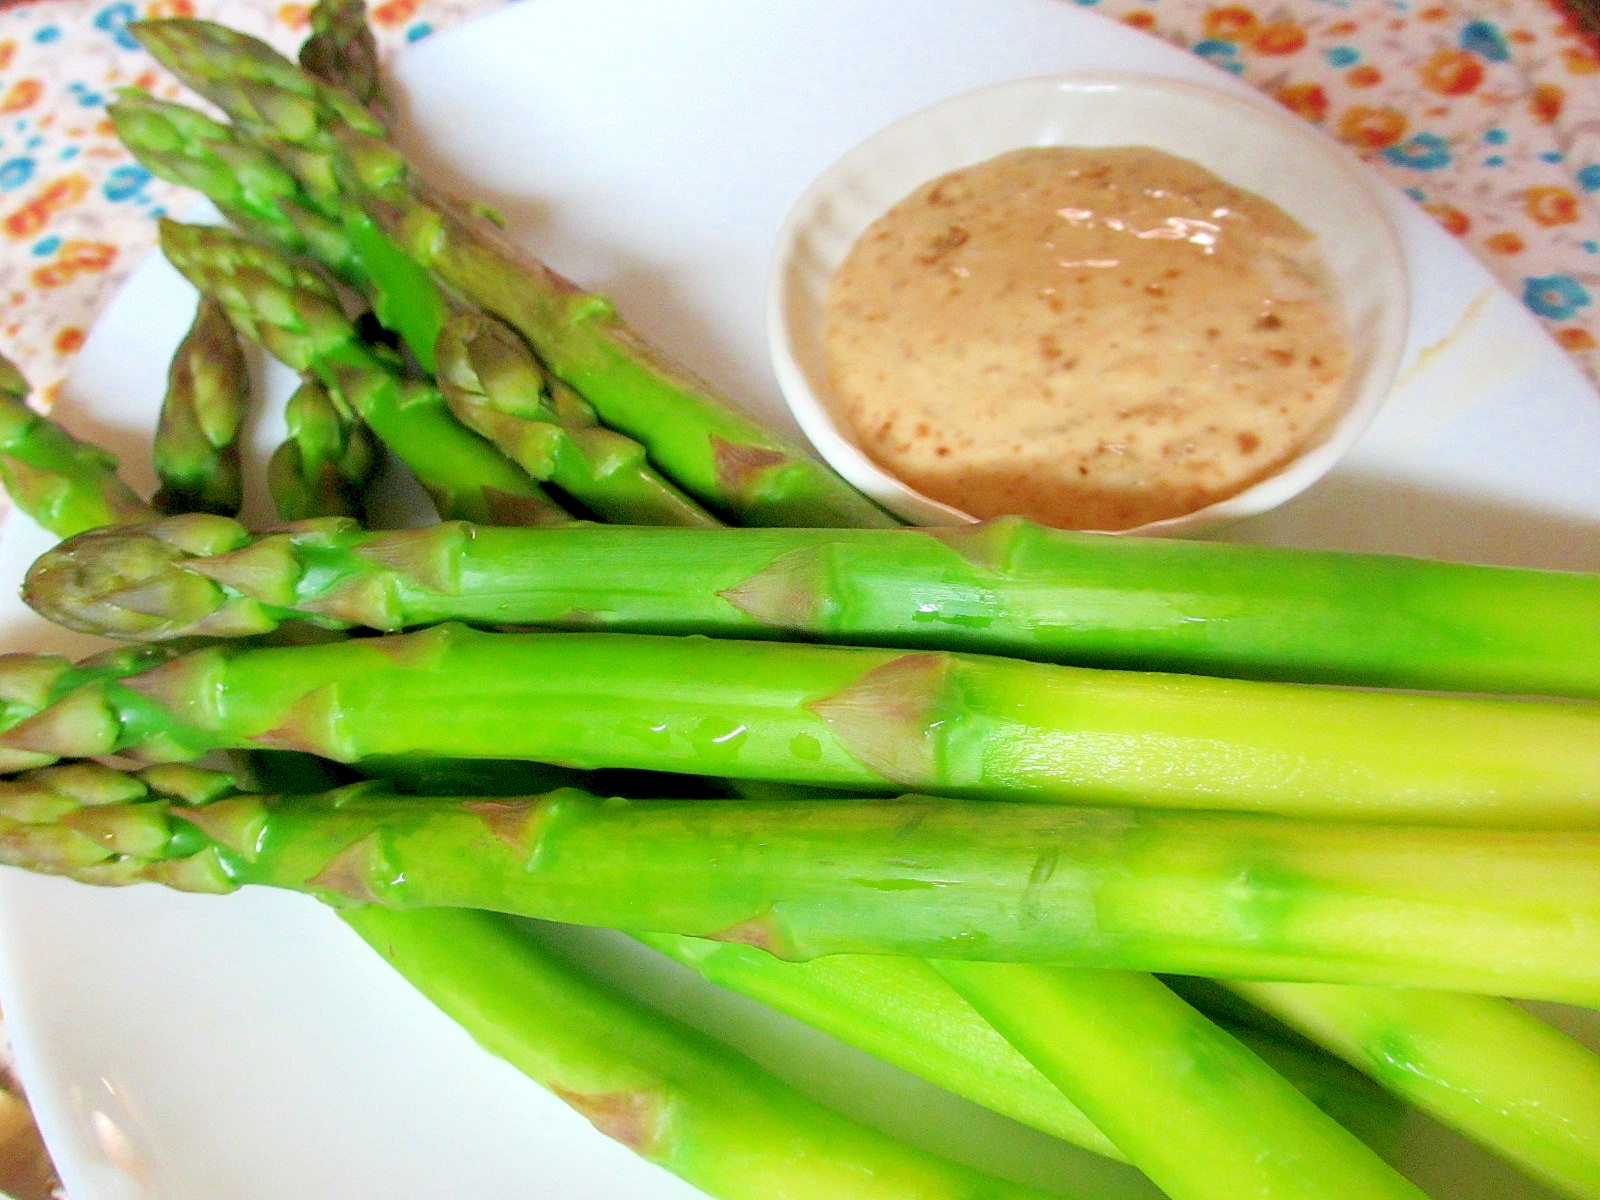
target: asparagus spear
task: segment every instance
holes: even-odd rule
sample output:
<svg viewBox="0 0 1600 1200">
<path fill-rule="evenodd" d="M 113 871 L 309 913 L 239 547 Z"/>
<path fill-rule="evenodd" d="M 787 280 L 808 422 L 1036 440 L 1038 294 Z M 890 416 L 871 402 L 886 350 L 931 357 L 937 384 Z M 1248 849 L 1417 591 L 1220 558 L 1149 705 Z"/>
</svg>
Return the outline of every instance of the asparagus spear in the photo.
<svg viewBox="0 0 1600 1200">
<path fill-rule="evenodd" d="M 758 638 L 796 636 L 839 642 L 974 651 L 1053 661 L 1329 683 L 1600 698 L 1600 658 L 1571 651 L 1600 637 L 1600 576 L 1437 563 L 1407 558 L 1067 533 L 1008 518 L 968 530 L 660 530 L 572 525 L 534 530 L 448 525 L 372 534 L 351 523 L 323 523 L 256 538 L 239 526 L 222 551 L 256 565 L 241 575 L 226 557 L 207 562 L 147 547 L 161 526 L 102 531 L 51 551 L 30 574 L 29 599 L 52 621 L 118 639 L 178 637 L 222 607 L 249 606 L 275 622 L 313 614 L 326 621 L 335 596 L 345 624 L 387 630 L 445 621 Z M 114 593 L 154 582 L 180 569 L 209 574 L 221 587 L 184 597 L 197 607 L 122 608 Z"/>
<path fill-rule="evenodd" d="M 167 514 L 200 511 L 224 515 L 237 514 L 243 502 L 238 436 L 249 404 L 249 380 L 243 350 L 221 304 L 202 296 L 191 328 L 175 354 L 154 440 L 154 463 L 163 485 L 153 500 L 153 505 Z"/>
<path fill-rule="evenodd" d="M 345 199 L 333 159 L 337 147 L 329 128 L 334 122 L 382 138 L 384 125 L 347 90 L 326 84 L 254 37 L 212 22 L 181 18 L 130 22 L 129 30 L 153 56 L 198 93 L 218 106 L 244 134 L 270 149 L 300 181 L 314 204 L 328 217 L 341 217 Z"/>
<path fill-rule="evenodd" d="M 947 1162 L 847 1120 L 795 1092 L 742 1056 L 596 983 L 524 937 L 502 918 L 464 910 L 391 911 L 345 907 L 343 918 L 406 978 L 486 1047 L 542 1084 L 630 1149 L 721 1198 L 830 1195 L 878 1200 L 900 1197 L 1037 1197 L 1038 1193 Z M 151 854 L 192 852 L 210 839 L 199 829 L 236 820 L 242 803 L 228 774 L 169 765 L 128 775 L 90 762 L 50 769 L 0 784 L 0 856 L 28 858 L 40 869 L 63 868 L 99 856 L 82 874 L 98 883 L 117 884 L 143 877 L 195 891 L 226 890 L 207 851 L 162 865 L 144 860 Z"/>
<path fill-rule="evenodd" d="M 263 44 L 204 21 L 143 21 L 131 27 L 145 46 L 167 67 L 257 137 L 267 141 L 325 207 L 335 208 L 353 200 L 392 242 L 474 305 L 501 318 L 523 335 L 554 373 L 592 404 L 605 424 L 640 441 L 658 468 L 702 502 L 752 525 L 888 526 L 894 522 L 818 461 L 736 411 L 703 383 L 644 346 L 602 297 L 581 292 L 542 264 L 518 254 L 445 204 L 424 198 L 399 157 L 383 141 L 383 129 L 350 98 L 311 79 Z M 340 155 L 354 154 L 360 165 L 342 177 L 345 184 L 359 183 L 361 194 L 353 198 L 341 191 Z"/>
<path fill-rule="evenodd" d="M 1217 976 L 1417 986 L 1600 1005 L 1600 836 L 1306 822 L 1274 817 L 989 804 L 935 798 L 829 802 L 625 801 L 565 789 L 534 798 L 437 799 L 387 795 L 370 785 L 296 797 L 233 796 L 200 804 L 98 795 L 86 803 L 45 769 L 0 785 L 0 861 L 104 885 L 149 880 L 194 891 L 225 892 L 249 884 L 290 888 L 344 905 L 481 908 L 569 923 L 741 941 L 794 960 L 843 953 L 1033 962 Z M 17 696 L 27 681 L 12 677 L 6 695 Z M 171 763 L 150 770 L 195 770 Z"/>
<path fill-rule="evenodd" d="M 364 293 L 386 326 L 398 331 L 420 362 L 431 368 L 434 343 L 445 314 L 445 301 L 425 271 L 410 260 L 361 215 L 337 208 L 329 215 L 265 145 L 197 111 L 129 89 L 108 109 L 120 138 L 140 162 L 159 177 L 201 191 L 235 225 L 288 255 L 312 255 L 327 271 Z"/>
<path fill-rule="evenodd" d="M 600 1131 L 715 1197 L 730 1200 L 827 1197 L 842 1200 L 1043 1200 L 1043 1194 L 931 1155 L 849 1120 L 802 1095 L 735 1051 L 599 984 L 536 944 L 502 918 L 479 912 L 437 910 L 398 912 L 369 908 L 343 910 L 344 919 L 428 998 L 473 1035 L 484 1048 L 511 1063 L 587 1117 Z"/>
<path fill-rule="evenodd" d="M 65 538 L 107 524 L 149 520 L 159 515 L 135 495 L 118 476 L 116 457 L 94 445 L 77 439 L 52 420 L 33 411 L 26 402 L 30 387 L 14 365 L 0 356 L 0 481 L 15 505 L 48 531 Z"/>
<path fill-rule="evenodd" d="M 364 490 L 378 466 L 378 451 L 367 428 L 354 418 L 354 414 L 314 376 L 307 375 L 285 407 L 288 436 L 269 460 L 267 475 L 269 490 L 281 521 L 295 522 L 324 517 L 353 516 L 361 511 Z"/>
<path fill-rule="evenodd" d="M 1280 1200 L 1419 1199 L 1424 1195 L 1241 1044 L 1146 974 L 1076 968 L 944 961 L 937 966 L 947 979 L 1081 1108 L 1172 1200 L 1234 1200 L 1243 1195 Z"/>
<path fill-rule="evenodd" d="M 1230 982 L 1227 986 L 1299 1032 L 1342 1057 L 1397 1094 L 1567 1194 L 1589 1200 L 1600 1196 L 1600 1057 L 1523 1010 L 1501 999 L 1419 989 L 1386 989 L 1294 983 Z"/>
<path fill-rule="evenodd" d="M 384 95 L 379 74 L 376 42 L 366 19 L 365 0 L 317 0 L 310 12 L 312 35 L 302 44 L 298 57 L 301 67 L 314 77 L 348 92 L 387 124 L 387 99 Z"/>
<path fill-rule="evenodd" d="M 977 798 L 1269 811 L 1360 820 L 1593 829 L 1600 792 L 1600 709 L 1590 704 L 1402 694 L 1057 666 L 982 656 L 621 634 L 490 633 L 445 624 L 409 634 L 283 648 L 223 643 L 176 658 L 134 679 L 157 659 L 111 655 L 112 683 L 98 665 L 86 675 L 65 661 L 16 656 L 12 667 L 52 681 L 0 724 L 0 747 L 76 758 L 162 746 L 301 749 L 347 763 L 372 754 L 429 754 L 458 758 L 519 758 L 589 768 L 628 768 L 872 790 L 928 790 Z M 242 631 L 262 628 L 251 609 L 234 607 L 225 621 Z M 184 537 L 202 546 L 220 526 L 192 518 Z M 211 581 L 190 572 L 183 586 L 204 591 Z"/>
<path fill-rule="evenodd" d="M 451 410 L 463 423 L 495 444 L 535 479 L 553 483 L 600 518 L 632 524 L 714 527 L 722 524 L 656 472 L 648 463 L 640 443 L 600 426 L 591 407 L 562 382 L 547 380 L 535 358 L 516 334 L 501 323 L 477 313 L 464 313 L 445 324 L 436 350 L 438 381 Z"/>
<path fill-rule="evenodd" d="M 362 341 L 326 282 L 268 248 L 220 228 L 183 225 L 163 220 L 161 238 L 163 252 L 204 293 L 220 300 L 236 328 L 295 369 L 316 374 L 331 389 L 336 389 L 382 441 L 412 469 L 444 515 L 510 523 L 539 524 L 569 518 L 524 474 L 489 444 L 454 421 L 435 387 L 402 377 L 398 364 Z"/>
</svg>

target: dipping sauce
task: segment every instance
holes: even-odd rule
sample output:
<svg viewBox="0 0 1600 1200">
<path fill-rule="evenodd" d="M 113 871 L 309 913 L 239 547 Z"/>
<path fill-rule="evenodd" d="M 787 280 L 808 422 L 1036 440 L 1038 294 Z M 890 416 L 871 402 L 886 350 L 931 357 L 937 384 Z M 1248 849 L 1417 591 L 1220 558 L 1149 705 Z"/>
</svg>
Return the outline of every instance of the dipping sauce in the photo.
<svg viewBox="0 0 1600 1200">
<path fill-rule="evenodd" d="M 843 418 L 868 456 L 921 493 L 982 519 L 1016 513 L 1059 528 L 1121 530 L 1188 513 L 1228 497 L 1282 468 L 1336 415 L 1349 358 L 1343 322 L 1311 234 L 1269 201 L 1228 184 L 1193 162 L 1151 148 L 1045 148 L 1023 149 L 941 177 L 907 197 L 865 231 L 830 283 L 825 303 L 824 346 Z"/>
</svg>

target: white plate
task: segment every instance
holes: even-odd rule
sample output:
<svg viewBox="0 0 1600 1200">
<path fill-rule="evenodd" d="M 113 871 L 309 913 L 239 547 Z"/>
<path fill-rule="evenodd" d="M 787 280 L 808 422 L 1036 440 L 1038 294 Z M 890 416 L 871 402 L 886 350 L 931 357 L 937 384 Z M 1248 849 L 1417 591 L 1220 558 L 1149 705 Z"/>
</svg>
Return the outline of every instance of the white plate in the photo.
<svg viewBox="0 0 1600 1200">
<path fill-rule="evenodd" d="M 692 1197 L 692 1189 L 634 1158 L 513 1071 L 490 1058 L 402 984 L 329 914 L 295 895 L 188 897 L 142 888 L 111 893 L 7 871 L 0 878 L 0 992 L 26 1084 L 74 1200 L 389 1200 Z M 1006 78 L 1103 66 L 1203 81 L 1249 95 L 1247 88 L 1172 47 L 1055 0 L 531 0 L 412 50 L 399 66 L 411 144 L 442 174 L 508 214 L 514 230 L 564 271 L 612 294 L 638 326 L 777 425 L 789 425 L 768 368 L 760 313 L 768 252 L 780 219 L 813 176 L 868 133 L 936 98 Z M 1286 507 L 1231 531 L 1239 538 L 1425 553 L 1490 561 L 1600 568 L 1600 399 L 1512 297 L 1409 203 L 1392 196 L 1416 289 L 1406 367 L 1395 400 L 1340 469 Z M 1129 1172 L 1015 1128 L 603 939 L 562 931 L 564 942 L 659 1002 L 729 1037 L 822 1098 L 943 1152 L 1068 1194 L 1117 1200 L 1156 1196 Z M 60 414 L 120 451 L 140 486 L 167 359 L 191 313 L 187 289 L 158 261 L 138 270 L 90 338 Z M 1524 1200 L 1544 1194 L 1420 1122 L 1403 1161 L 1439 1200 Z M 23 612 L 6 588 L 0 622 L 6 648 L 84 646 Z M 0 536 L 0 567 L 11 585 L 49 539 L 19 519 Z M 1560 1020 L 1600 1035 L 1594 1014 L 1562 1013 Z"/>
</svg>

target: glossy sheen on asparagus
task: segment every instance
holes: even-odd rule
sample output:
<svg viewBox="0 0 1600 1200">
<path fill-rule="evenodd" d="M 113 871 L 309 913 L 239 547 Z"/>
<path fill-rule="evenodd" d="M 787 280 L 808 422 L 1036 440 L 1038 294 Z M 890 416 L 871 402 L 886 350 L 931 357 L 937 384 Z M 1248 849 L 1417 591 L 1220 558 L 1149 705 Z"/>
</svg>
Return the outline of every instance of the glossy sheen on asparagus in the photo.
<svg viewBox="0 0 1600 1200">
<path fill-rule="evenodd" d="M 582 292 L 537 261 L 520 256 L 447 204 L 422 199 L 403 162 L 383 141 L 383 129 L 351 99 L 310 79 L 264 45 L 204 21 L 162 20 L 135 24 L 136 36 L 175 74 L 276 148 L 280 157 L 326 205 L 353 200 L 414 263 L 421 263 L 470 302 L 517 328 L 554 372 L 592 404 L 605 424 L 642 442 L 660 470 L 701 501 L 747 524 L 883 527 L 895 523 L 820 462 L 740 413 L 700 382 L 644 345 L 602 297 Z M 360 196 L 341 195 L 340 182 L 359 185 Z"/>
<path fill-rule="evenodd" d="M 113 531 L 76 540 L 42 559 L 29 586 L 30 601 L 54 621 L 109 637 L 151 640 L 183 636 L 222 608 L 247 607 L 261 623 L 309 616 L 388 631 L 443 621 L 742 637 L 803 637 L 837 642 L 987 652 L 1048 661 L 1374 686 L 1600 697 L 1600 657 L 1572 650 L 1600 639 L 1600 576 L 1438 563 L 1406 558 L 1068 533 L 1009 518 L 966 529 L 878 531 L 731 529 L 714 532 L 573 525 L 540 530 L 454 524 L 372 534 L 351 523 L 324 523 L 256 538 L 238 525 L 209 562 L 160 546 L 161 526 Z M 219 586 L 161 607 L 119 605 L 117 592 L 162 584 L 179 569 L 204 573 Z"/>
<path fill-rule="evenodd" d="M 1043 1194 L 934 1156 L 845 1118 L 799 1093 L 741 1054 L 590 979 L 499 917 L 487 913 L 437 909 L 405 912 L 366 908 L 344 910 L 345 920 L 419 990 L 491 1052 L 512 1064 L 584 1115 L 603 1133 L 720 1200 L 1045 1200 Z"/>
<path fill-rule="evenodd" d="M 466 313 L 452 319 L 441 333 L 437 348 L 438 383 L 452 412 L 466 425 L 496 445 L 535 479 L 553 484 L 603 520 L 635 525 L 716 527 L 722 524 L 658 473 L 648 462 L 639 442 L 599 425 L 592 408 L 565 383 L 548 380 L 534 356 L 514 331 L 481 313 Z"/>
<path fill-rule="evenodd" d="M 1600 835 L 1346 825 L 1269 817 L 987 803 L 918 797 L 889 801 L 779 802 L 605 800 L 570 788 L 534 798 L 448 799 L 387 795 L 367 785 L 301 797 L 233 796 L 196 805 L 177 800 L 95 794 L 86 802 L 45 770 L 0 786 L 0 861 L 96 883 L 160 882 L 197 891 L 228 891 L 250 883 L 294 889 L 340 904 L 488 909 L 576 924 L 711 937 L 754 945 L 795 960 L 839 953 L 889 953 L 928 958 L 1036 962 L 1197 975 L 1417 986 L 1600 1005 Z M 208 774 L 170 763 L 150 770 Z"/>
<path fill-rule="evenodd" d="M 1290 1200 L 1424 1200 L 1422 1193 L 1240 1043 L 1146 974 L 1080 968 L 944 961 L 937 966 L 961 994 L 1079 1106 L 1173 1200 L 1233 1200 L 1245 1196 Z"/>
<path fill-rule="evenodd" d="M 30 388 L 15 366 L 0 356 L 0 481 L 14 504 L 36 522 L 59 537 L 68 537 L 103 525 L 153 519 L 158 515 L 120 479 L 116 457 L 97 446 L 77 439 L 51 419 L 32 410 L 26 402 Z"/>
<path fill-rule="evenodd" d="M 220 299 L 236 328 L 296 370 L 315 373 L 330 389 L 336 389 L 377 435 L 417 476 L 445 517 L 467 517 L 502 524 L 536 524 L 569 519 L 527 476 L 486 441 L 458 424 L 432 384 L 403 378 L 398 364 L 362 341 L 330 287 L 318 277 L 265 246 L 219 228 L 183 225 L 163 220 L 161 241 L 164 254 L 202 293 Z"/>
<path fill-rule="evenodd" d="M 242 347 L 221 303 L 202 295 L 191 327 L 175 353 L 155 434 L 153 452 L 155 468 L 163 484 L 153 500 L 154 506 L 167 513 L 205 512 L 224 515 L 236 515 L 242 505 L 243 487 L 238 439 L 250 402 L 250 381 Z"/>
<path fill-rule="evenodd" d="M 346 763 L 386 753 L 531 760 L 586 768 L 627 768 L 872 790 L 920 790 L 990 799 L 1275 811 L 1298 815 L 1526 827 L 1594 828 L 1600 800 L 1600 707 L 1581 702 L 1539 702 L 1378 692 L 1048 665 L 986 656 L 621 634 L 490 633 L 445 624 L 409 634 L 280 648 L 226 642 L 177 657 L 148 645 L 75 668 L 63 658 L 11 656 L 3 673 L 50 680 L 0 722 L 0 748 L 74 759 L 124 751 L 170 757 L 170 748 L 295 748 Z M 225 610 L 239 631 L 251 629 L 248 610 Z"/>
<path fill-rule="evenodd" d="M 1259 1007 L 1363 1071 L 1401 1097 L 1569 1195 L 1587 1200 L 1600 1196 L 1600 1057 L 1524 1010 L 1502 999 L 1420 989 L 1384 989 L 1296 983 L 1232 982 L 1228 986 Z"/>
</svg>

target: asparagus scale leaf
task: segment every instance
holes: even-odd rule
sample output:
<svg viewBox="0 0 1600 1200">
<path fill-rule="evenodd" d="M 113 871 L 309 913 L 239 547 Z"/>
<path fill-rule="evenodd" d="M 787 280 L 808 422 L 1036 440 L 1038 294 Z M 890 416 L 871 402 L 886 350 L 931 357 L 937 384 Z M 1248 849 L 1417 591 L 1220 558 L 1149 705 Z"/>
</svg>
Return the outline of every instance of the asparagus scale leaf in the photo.
<svg viewBox="0 0 1600 1200">
<path fill-rule="evenodd" d="M 796 960 L 849 952 L 977 961 L 1017 961 L 1224 977 L 1382 984 L 1600 1004 L 1600 834 L 1515 832 L 1307 822 L 1267 816 L 1070 808 L 913 797 L 890 801 L 625 801 L 567 789 L 532 798 L 437 798 L 386 795 L 371 784 L 297 798 L 235 795 L 196 804 L 184 798 L 79 797 L 46 770 L 20 775 L 0 788 L 0 861 L 102 884 L 150 880 L 198 891 L 228 891 L 249 883 L 293 889 L 342 905 L 479 908 L 569 923 L 739 941 Z"/>
<path fill-rule="evenodd" d="M 386 631 L 446 621 L 750 638 L 789 637 L 939 650 L 963 650 L 1063 662 L 1325 683 L 1600 698 L 1600 659 L 1571 649 L 1600 639 L 1600 576 L 1431 562 L 1399 557 L 1069 533 L 1009 518 L 963 530 L 646 529 L 585 525 L 530 529 L 452 525 L 370 533 L 351 523 L 325 523 L 254 537 L 240 525 L 212 563 L 175 551 L 153 557 L 144 542 L 162 537 L 160 525 L 96 532 L 47 553 L 28 576 L 27 597 L 48 618 L 77 629 L 116 638 L 179 638 L 223 607 L 252 607 L 276 622 L 307 616 Z M 188 607 L 119 606 L 116 591 L 155 585 L 182 570 L 206 574 L 221 586 L 203 596 L 184 593 Z"/>
</svg>

